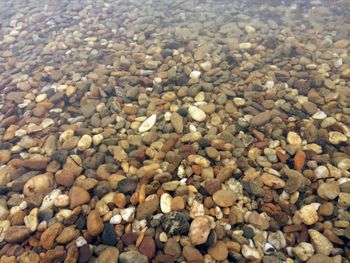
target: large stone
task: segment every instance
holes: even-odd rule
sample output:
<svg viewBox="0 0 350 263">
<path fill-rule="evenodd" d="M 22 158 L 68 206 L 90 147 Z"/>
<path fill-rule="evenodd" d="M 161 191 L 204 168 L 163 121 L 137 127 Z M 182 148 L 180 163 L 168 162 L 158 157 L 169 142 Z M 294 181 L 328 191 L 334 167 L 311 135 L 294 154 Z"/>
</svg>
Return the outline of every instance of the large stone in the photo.
<svg viewBox="0 0 350 263">
<path fill-rule="evenodd" d="M 209 219 L 205 216 L 199 216 L 195 218 L 194 219 L 190 226 L 189 232 L 189 236 L 190 240 L 193 245 L 198 245 L 203 244 L 207 241 L 211 228 L 211 224 Z"/>
<path fill-rule="evenodd" d="M 235 202 L 237 198 L 235 192 L 234 192 L 231 190 L 220 190 L 216 192 L 215 192 L 213 196 L 213 199 L 216 204 L 221 207 L 228 207 L 232 206 Z"/>
<path fill-rule="evenodd" d="M 119 259 L 120 263 L 147 263 L 149 262 L 147 258 L 147 257 L 136 251 L 127 251 L 129 252 L 124 252 L 120 254 Z"/>
<path fill-rule="evenodd" d="M 95 236 L 97 236 L 103 232 L 104 226 L 102 218 L 100 216 L 99 212 L 95 210 L 94 210 L 92 211 L 91 211 L 87 218 L 87 229 L 90 235 Z"/>
</svg>

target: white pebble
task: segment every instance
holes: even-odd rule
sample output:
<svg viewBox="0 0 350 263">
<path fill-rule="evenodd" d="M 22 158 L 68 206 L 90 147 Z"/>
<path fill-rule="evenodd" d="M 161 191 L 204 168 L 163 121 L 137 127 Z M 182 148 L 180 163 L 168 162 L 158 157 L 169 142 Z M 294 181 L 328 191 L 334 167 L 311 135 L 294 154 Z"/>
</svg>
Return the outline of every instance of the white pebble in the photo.
<svg viewBox="0 0 350 263">
<path fill-rule="evenodd" d="M 121 215 L 117 214 L 118 215 L 114 215 L 110 220 L 110 224 L 120 224 L 122 222 L 122 218 Z"/>
</svg>

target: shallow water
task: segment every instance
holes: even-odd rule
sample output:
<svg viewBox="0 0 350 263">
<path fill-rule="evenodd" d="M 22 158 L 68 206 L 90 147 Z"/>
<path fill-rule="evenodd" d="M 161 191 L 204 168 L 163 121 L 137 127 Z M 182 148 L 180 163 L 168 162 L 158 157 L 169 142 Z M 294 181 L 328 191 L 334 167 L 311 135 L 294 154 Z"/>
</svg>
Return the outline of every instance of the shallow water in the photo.
<svg viewBox="0 0 350 263">
<path fill-rule="evenodd" d="M 308 262 L 348 262 L 350 231 L 350 129 L 350 1 L 331 1 L 253 0 L 185 1 L 28 1 L 0 1 L 0 195 L 0 262 L 115 262 L 119 256 L 119 262 Z"/>
</svg>

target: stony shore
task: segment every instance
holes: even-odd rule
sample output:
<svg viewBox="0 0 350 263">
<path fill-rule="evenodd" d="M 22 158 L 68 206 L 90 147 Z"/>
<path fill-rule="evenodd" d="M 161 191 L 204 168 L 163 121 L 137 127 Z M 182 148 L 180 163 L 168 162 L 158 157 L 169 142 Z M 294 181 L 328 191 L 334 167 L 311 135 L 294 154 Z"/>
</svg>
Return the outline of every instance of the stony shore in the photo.
<svg viewBox="0 0 350 263">
<path fill-rule="evenodd" d="M 345 1 L 307 1 L 296 4 L 291 1 L 213 1 L 136 1 L 67 0 L 31 1 L 1 1 L 0 10 L 0 263 L 86 263 L 172 263 L 258 262 L 269 263 L 341 263 L 350 261 L 350 8 Z"/>
</svg>

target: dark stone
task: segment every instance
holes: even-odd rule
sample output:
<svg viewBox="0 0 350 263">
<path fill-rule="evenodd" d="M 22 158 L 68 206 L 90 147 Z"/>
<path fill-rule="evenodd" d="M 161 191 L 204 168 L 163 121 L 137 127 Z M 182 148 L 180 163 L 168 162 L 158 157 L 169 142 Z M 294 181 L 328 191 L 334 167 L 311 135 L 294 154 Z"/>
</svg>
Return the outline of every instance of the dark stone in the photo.
<svg viewBox="0 0 350 263">
<path fill-rule="evenodd" d="M 80 215 L 75 223 L 77 228 L 77 229 L 81 230 L 86 229 L 87 225 L 87 221 L 85 216 L 84 215 Z"/>
<path fill-rule="evenodd" d="M 252 239 L 253 238 L 255 234 L 254 235 L 254 230 L 250 227 L 246 225 L 244 225 L 242 229 L 243 231 L 243 236 L 248 239 Z"/>
<path fill-rule="evenodd" d="M 138 234 L 134 232 L 128 232 L 130 233 L 125 233 L 122 237 L 121 239 L 124 245 L 127 246 L 134 244 L 135 244 L 138 236 Z"/>
<path fill-rule="evenodd" d="M 182 43 L 174 41 L 170 42 L 169 42 L 165 44 L 164 49 L 177 49 L 182 47 L 183 45 Z"/>
<path fill-rule="evenodd" d="M 57 150 L 52 153 L 51 158 L 56 161 L 60 163 L 64 163 L 66 160 L 68 156 L 68 151 L 63 149 L 59 150 Z"/>
<path fill-rule="evenodd" d="M 184 214 L 176 212 L 172 212 L 169 214 L 163 215 L 161 219 L 161 224 L 165 232 L 170 235 L 178 235 L 185 234 L 188 232 L 189 228 L 189 218 L 184 215 Z"/>
<path fill-rule="evenodd" d="M 137 182 L 129 178 L 128 178 L 121 180 L 118 184 L 117 189 L 119 192 L 124 194 L 129 195 L 133 194 L 137 186 Z"/>
<path fill-rule="evenodd" d="M 92 253 L 90 249 L 90 246 L 87 244 L 83 245 L 83 246 L 79 248 L 78 253 L 79 254 L 78 259 L 78 263 L 84 263 L 89 262 L 90 259 L 92 255 Z"/>
<path fill-rule="evenodd" d="M 105 181 L 100 181 L 95 187 L 93 191 L 94 195 L 100 198 L 101 198 L 108 193 L 112 191 L 109 182 Z"/>
<path fill-rule="evenodd" d="M 139 247 L 139 251 L 149 259 L 153 258 L 155 255 L 156 250 L 156 246 L 154 241 L 152 237 L 148 236 L 145 236 Z"/>
<path fill-rule="evenodd" d="M 84 169 L 97 169 L 99 165 L 103 164 L 105 159 L 105 154 L 101 152 L 97 152 L 97 153 L 92 156 L 93 157 L 89 157 L 85 159 L 84 158 L 83 165 Z"/>
<path fill-rule="evenodd" d="M 186 108 L 180 107 L 177 111 L 178 114 L 183 117 L 187 117 L 188 113 L 188 110 Z"/>
<path fill-rule="evenodd" d="M 39 217 L 38 215 L 39 221 L 39 222 L 43 221 L 47 221 L 51 219 L 53 217 L 54 213 L 52 209 L 45 209 L 47 210 L 43 210 L 39 212 Z"/>
<path fill-rule="evenodd" d="M 114 246 L 117 242 L 116 234 L 114 228 L 115 227 L 111 224 L 107 223 L 108 224 L 105 224 L 103 232 L 101 238 L 102 243 L 107 245 Z"/>
</svg>

